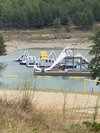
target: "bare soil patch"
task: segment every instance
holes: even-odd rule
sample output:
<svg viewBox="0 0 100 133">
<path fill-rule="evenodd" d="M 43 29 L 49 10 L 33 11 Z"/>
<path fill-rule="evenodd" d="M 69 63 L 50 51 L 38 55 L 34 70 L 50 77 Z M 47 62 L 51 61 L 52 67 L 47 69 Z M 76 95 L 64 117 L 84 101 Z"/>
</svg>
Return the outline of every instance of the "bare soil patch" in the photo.
<svg viewBox="0 0 100 133">
<path fill-rule="evenodd" d="M 4 37 L 7 50 L 7 53 L 10 53 L 18 50 L 30 48 L 59 48 L 70 47 L 80 49 L 90 49 L 91 44 L 92 46 L 92 41 L 90 40 L 90 36 L 91 36 L 94 34 L 90 31 L 84 31 L 73 29 L 71 29 L 68 33 L 65 28 L 63 28 L 55 33 L 54 29 L 44 29 L 38 30 L 34 29 L 30 30 L 14 30 L 16 29 L 10 30 L 5 30 L 1 31 Z"/>
</svg>

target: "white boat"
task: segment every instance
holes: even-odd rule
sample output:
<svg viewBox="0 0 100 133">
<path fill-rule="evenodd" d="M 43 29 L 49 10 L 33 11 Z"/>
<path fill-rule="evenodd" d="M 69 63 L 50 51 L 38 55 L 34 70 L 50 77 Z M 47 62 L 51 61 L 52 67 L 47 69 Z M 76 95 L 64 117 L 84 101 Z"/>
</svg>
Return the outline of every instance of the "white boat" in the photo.
<svg viewBox="0 0 100 133">
<path fill-rule="evenodd" d="M 20 65 L 26 65 L 27 67 L 31 67 L 35 65 L 36 61 L 36 57 L 34 56 L 30 56 L 28 51 L 24 51 L 24 53 L 19 57 L 17 61 L 19 61 Z"/>
<path fill-rule="evenodd" d="M 36 63 L 36 57 L 34 56 L 27 56 L 26 59 L 26 66 L 29 67 L 33 67 Z"/>
<path fill-rule="evenodd" d="M 26 57 L 23 57 L 19 62 L 20 65 L 26 65 Z"/>
<path fill-rule="evenodd" d="M 24 52 L 20 57 L 18 60 L 21 66 L 22 65 L 26 65 L 26 59 L 29 55 L 29 52 L 28 51 L 24 51 Z"/>
<path fill-rule="evenodd" d="M 24 53 L 16 60 L 15 61 L 19 62 L 23 60 L 25 60 L 25 59 L 29 54 L 29 52 L 28 51 L 24 51 Z"/>
<path fill-rule="evenodd" d="M 38 58 L 37 62 L 36 66 L 37 64 L 37 67 L 42 67 L 46 68 L 51 66 L 55 61 L 56 60 L 56 56 L 54 51 L 50 51 L 52 52 L 48 55 L 47 51 L 41 51 L 40 58 Z"/>
<path fill-rule="evenodd" d="M 47 58 L 43 59 L 45 58 L 39 58 L 37 62 L 38 62 L 38 65 L 36 66 L 41 67 L 46 67 L 44 68 L 49 67 L 54 63 L 55 60 L 53 59 Z"/>
</svg>

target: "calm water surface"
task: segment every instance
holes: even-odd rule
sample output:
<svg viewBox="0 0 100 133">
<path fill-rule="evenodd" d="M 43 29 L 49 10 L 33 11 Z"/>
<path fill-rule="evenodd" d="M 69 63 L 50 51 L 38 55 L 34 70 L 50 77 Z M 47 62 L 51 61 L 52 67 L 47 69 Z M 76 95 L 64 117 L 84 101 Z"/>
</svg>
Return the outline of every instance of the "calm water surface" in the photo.
<svg viewBox="0 0 100 133">
<path fill-rule="evenodd" d="M 14 62 L 14 60 L 18 59 L 20 55 L 25 51 L 23 50 L 16 52 L 6 56 L 1 56 L 0 58 L 0 62 L 2 62 L 6 63 L 7 66 L 1 70 L 0 71 L 0 88 L 8 88 L 13 89 L 26 87 L 29 88 L 36 88 L 43 89 L 43 88 L 63 90 L 74 91 L 81 91 L 82 93 L 83 89 L 84 82 L 85 77 L 60 77 L 62 76 L 57 77 L 43 76 L 45 77 L 39 76 L 35 76 L 34 78 L 33 69 L 34 68 L 28 68 L 25 66 L 19 65 L 19 63 L 18 62 Z M 98 91 L 100 90 L 100 86 L 96 86 L 94 82 L 87 82 L 87 91 Z M 30 55 L 34 55 L 38 58 L 39 58 L 41 49 L 28 49 Z M 74 53 L 80 53 L 88 59 L 90 59 L 90 57 L 88 53 L 90 51 L 86 50 L 74 50 Z M 60 55 L 61 50 L 55 50 L 55 51 L 58 57 L 59 53 Z M 48 51 L 48 53 L 52 50 L 50 49 L 43 49 Z"/>
</svg>

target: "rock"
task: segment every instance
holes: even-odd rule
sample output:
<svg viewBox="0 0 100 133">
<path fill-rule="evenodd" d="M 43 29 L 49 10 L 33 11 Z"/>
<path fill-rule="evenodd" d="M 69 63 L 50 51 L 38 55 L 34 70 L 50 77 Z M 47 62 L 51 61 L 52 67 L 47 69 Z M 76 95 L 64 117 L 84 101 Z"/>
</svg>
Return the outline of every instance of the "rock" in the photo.
<svg viewBox="0 0 100 133">
<path fill-rule="evenodd" d="M 67 39 L 70 39 L 72 37 L 70 36 L 66 36 Z"/>
</svg>

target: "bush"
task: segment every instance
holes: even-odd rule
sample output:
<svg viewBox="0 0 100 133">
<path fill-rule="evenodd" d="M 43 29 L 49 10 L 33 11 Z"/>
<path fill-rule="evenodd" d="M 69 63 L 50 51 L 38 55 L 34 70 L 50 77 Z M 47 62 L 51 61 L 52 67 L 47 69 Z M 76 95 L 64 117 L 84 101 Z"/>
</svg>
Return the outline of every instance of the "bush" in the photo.
<svg viewBox="0 0 100 133">
<path fill-rule="evenodd" d="M 0 55 L 2 55 L 6 54 L 6 48 L 5 50 L 6 45 L 4 43 L 4 39 L 1 33 L 0 36 Z"/>
<path fill-rule="evenodd" d="M 88 121 L 84 121 L 83 123 L 90 131 L 99 132 L 100 130 L 100 123 L 94 122 L 93 123 Z"/>
<path fill-rule="evenodd" d="M 56 30 L 61 28 L 61 22 L 60 18 L 55 18 L 57 19 L 54 19 L 52 23 L 52 27 L 56 29 Z"/>
<path fill-rule="evenodd" d="M 90 27 L 91 29 L 94 23 L 94 17 L 92 12 L 87 12 L 83 11 L 85 12 L 77 12 L 73 17 L 73 24 L 74 24 L 78 27 L 84 29 L 84 28 L 88 28 L 89 29 Z"/>
</svg>

